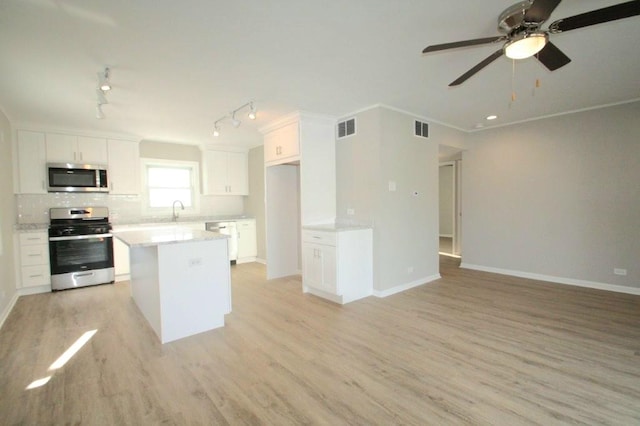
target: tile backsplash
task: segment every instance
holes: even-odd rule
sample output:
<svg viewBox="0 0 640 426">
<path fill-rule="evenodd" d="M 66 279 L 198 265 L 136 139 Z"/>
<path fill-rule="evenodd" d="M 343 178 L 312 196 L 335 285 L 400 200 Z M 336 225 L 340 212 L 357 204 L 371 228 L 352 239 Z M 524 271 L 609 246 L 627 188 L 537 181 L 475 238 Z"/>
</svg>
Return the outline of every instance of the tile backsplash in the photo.
<svg viewBox="0 0 640 426">
<path fill-rule="evenodd" d="M 24 194 L 16 195 L 16 224 L 49 224 L 49 208 L 56 207 L 77 207 L 108 206 L 110 214 L 110 222 L 115 223 L 134 223 L 138 221 L 153 219 L 153 217 L 143 212 L 143 197 L 132 195 L 119 195 L 72 193 L 51 193 L 42 195 L 34 194 Z M 239 215 L 243 214 L 243 196 L 199 196 L 199 211 L 198 216 L 216 216 Z M 157 217 L 164 219 L 165 214 Z M 186 219 L 188 215 L 180 214 Z"/>
</svg>

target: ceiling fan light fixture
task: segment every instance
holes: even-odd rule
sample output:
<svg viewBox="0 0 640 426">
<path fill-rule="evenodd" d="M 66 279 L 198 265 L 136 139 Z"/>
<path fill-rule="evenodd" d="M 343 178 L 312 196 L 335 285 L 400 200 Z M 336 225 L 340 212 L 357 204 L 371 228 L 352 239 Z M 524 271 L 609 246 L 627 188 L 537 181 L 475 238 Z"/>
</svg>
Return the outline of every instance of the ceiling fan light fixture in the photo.
<svg viewBox="0 0 640 426">
<path fill-rule="evenodd" d="M 504 47 L 504 52 L 507 57 L 515 60 L 528 58 L 535 55 L 543 49 L 548 41 L 548 35 L 544 32 L 533 32 L 531 33 L 524 33 L 507 42 Z"/>
</svg>

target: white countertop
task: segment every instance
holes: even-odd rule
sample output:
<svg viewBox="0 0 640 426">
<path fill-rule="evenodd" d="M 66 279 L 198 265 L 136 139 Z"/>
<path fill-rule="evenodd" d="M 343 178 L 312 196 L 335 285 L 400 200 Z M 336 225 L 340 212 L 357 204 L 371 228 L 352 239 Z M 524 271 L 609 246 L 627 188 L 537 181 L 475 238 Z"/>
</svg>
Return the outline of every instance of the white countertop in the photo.
<svg viewBox="0 0 640 426">
<path fill-rule="evenodd" d="M 320 231 L 337 232 L 357 230 L 367 229 L 371 229 L 371 226 L 351 224 L 331 223 L 325 224 L 303 225 L 301 229 L 305 230 Z"/>
<path fill-rule="evenodd" d="M 225 239 L 229 236 L 218 233 L 202 230 L 198 230 L 186 227 L 176 226 L 167 226 L 165 227 L 152 229 L 124 231 L 114 231 L 113 235 L 125 243 L 128 247 L 135 247 L 154 246 L 162 244 L 172 244 L 221 239 Z"/>
</svg>

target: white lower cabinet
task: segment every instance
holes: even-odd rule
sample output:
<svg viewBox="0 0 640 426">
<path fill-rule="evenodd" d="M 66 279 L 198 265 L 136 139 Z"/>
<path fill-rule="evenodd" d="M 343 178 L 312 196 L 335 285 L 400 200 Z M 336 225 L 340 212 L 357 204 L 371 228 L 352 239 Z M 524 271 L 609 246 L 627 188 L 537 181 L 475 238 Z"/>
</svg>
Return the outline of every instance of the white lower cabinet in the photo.
<svg viewBox="0 0 640 426">
<path fill-rule="evenodd" d="M 238 248 L 237 263 L 255 262 L 257 255 L 257 247 L 256 224 L 255 219 L 244 219 L 236 221 L 237 237 Z"/>
<path fill-rule="evenodd" d="M 20 256 L 20 272 L 21 276 L 20 283 L 20 288 L 25 288 L 43 286 L 50 286 L 51 282 L 49 253 L 48 244 L 48 235 L 47 231 L 38 231 L 36 232 L 23 232 L 18 235 L 18 241 Z"/>
<path fill-rule="evenodd" d="M 371 228 L 349 227 L 316 226 L 318 227 L 303 227 L 302 236 L 303 270 L 303 292 L 308 292 L 335 302 L 343 304 L 369 296 L 373 291 L 372 250 L 372 232 Z"/>
<path fill-rule="evenodd" d="M 305 286 L 325 291 L 333 294 L 337 294 L 336 272 L 336 247 L 311 243 L 303 243 L 304 284 Z"/>
<path fill-rule="evenodd" d="M 115 280 L 116 282 L 130 280 L 130 272 L 129 249 L 127 245 L 117 238 L 113 238 L 114 262 Z"/>
</svg>

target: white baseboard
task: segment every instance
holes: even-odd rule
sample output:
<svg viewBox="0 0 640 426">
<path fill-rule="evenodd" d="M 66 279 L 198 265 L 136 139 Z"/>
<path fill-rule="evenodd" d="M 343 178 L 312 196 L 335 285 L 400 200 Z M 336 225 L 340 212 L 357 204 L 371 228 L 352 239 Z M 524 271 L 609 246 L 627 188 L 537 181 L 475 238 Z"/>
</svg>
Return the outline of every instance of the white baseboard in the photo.
<svg viewBox="0 0 640 426">
<path fill-rule="evenodd" d="M 18 292 L 15 292 L 12 297 L 9 303 L 2 313 L 0 317 L 0 328 L 2 327 L 5 321 L 14 307 L 19 297 L 19 296 Z"/>
<path fill-rule="evenodd" d="M 617 292 L 635 295 L 640 295 L 640 288 L 623 286 L 584 280 L 552 276 L 540 274 L 484 266 L 480 265 L 470 264 L 462 262 L 460 266 L 462 268 L 518 277 L 567 285 Z"/>
<path fill-rule="evenodd" d="M 17 291 L 18 295 L 21 296 L 36 294 L 45 293 L 49 293 L 52 291 L 50 283 L 49 285 L 38 286 L 22 288 Z"/>
<path fill-rule="evenodd" d="M 247 257 L 243 258 L 239 258 L 236 260 L 236 264 L 240 264 L 247 263 L 256 262 L 256 257 Z"/>
<path fill-rule="evenodd" d="M 256 258 L 255 262 L 256 261 L 258 263 L 260 263 L 266 265 L 266 260 L 261 258 Z"/>
<path fill-rule="evenodd" d="M 373 295 L 377 297 L 382 298 L 390 296 L 394 294 L 409 290 L 409 289 L 420 286 L 441 278 L 440 274 L 436 274 L 431 276 L 422 278 L 414 281 L 396 286 L 382 291 L 376 290 L 373 291 Z"/>
<path fill-rule="evenodd" d="M 114 280 L 115 282 L 130 281 L 130 274 L 123 274 L 119 275 L 116 275 Z"/>
</svg>

